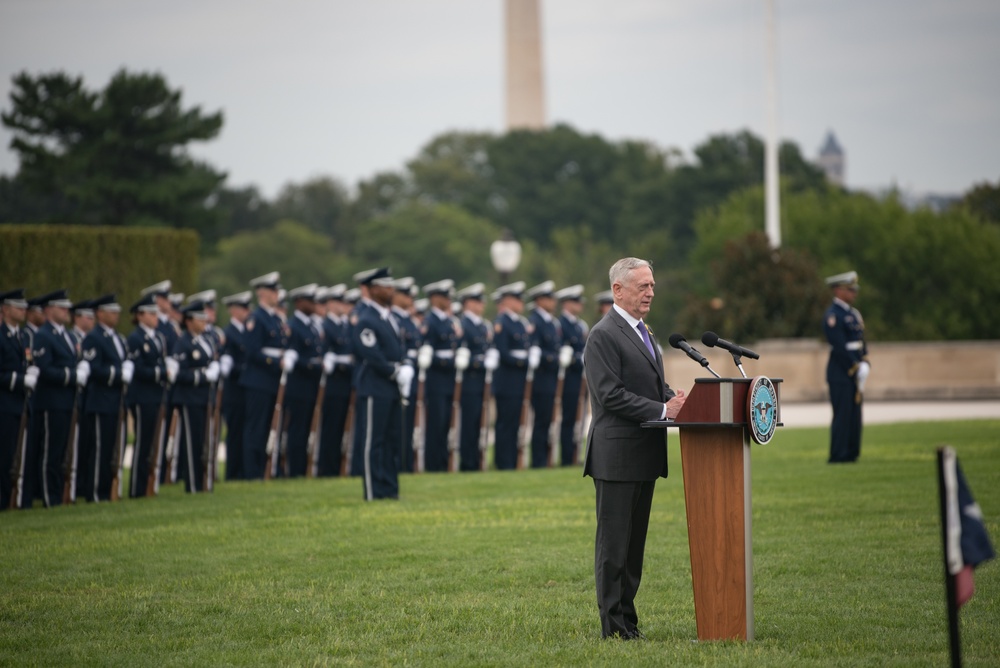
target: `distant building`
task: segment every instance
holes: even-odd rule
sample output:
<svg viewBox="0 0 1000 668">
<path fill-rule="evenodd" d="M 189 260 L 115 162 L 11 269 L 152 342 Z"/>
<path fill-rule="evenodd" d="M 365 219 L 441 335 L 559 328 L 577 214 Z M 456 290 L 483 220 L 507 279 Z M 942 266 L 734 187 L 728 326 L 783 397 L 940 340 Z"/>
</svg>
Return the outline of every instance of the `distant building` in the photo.
<svg viewBox="0 0 1000 668">
<path fill-rule="evenodd" d="M 829 131 L 826 137 L 824 144 L 819 153 L 817 164 L 825 173 L 828 181 L 832 184 L 839 186 L 844 186 L 844 172 L 845 160 L 844 153 L 833 132 Z"/>
<path fill-rule="evenodd" d="M 508 130 L 523 129 L 540 130 L 546 126 L 542 56 L 541 0 L 505 0 L 506 88 L 506 126 Z"/>
</svg>

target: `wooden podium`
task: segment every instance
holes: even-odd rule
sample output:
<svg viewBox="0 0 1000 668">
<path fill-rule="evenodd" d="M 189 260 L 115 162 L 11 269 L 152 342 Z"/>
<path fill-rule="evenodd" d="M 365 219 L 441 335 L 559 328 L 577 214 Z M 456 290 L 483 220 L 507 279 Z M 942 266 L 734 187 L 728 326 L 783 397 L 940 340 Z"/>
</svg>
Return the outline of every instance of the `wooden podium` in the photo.
<svg viewBox="0 0 1000 668">
<path fill-rule="evenodd" d="M 679 428 L 696 621 L 698 640 L 752 640 L 754 636 L 751 515 L 751 470 L 748 395 L 753 379 L 735 378 L 698 378 L 676 419 L 671 422 L 648 422 L 643 427 Z M 779 395 L 780 379 L 771 379 L 776 400 Z M 780 425 L 780 401 L 775 404 L 776 425 Z"/>
</svg>

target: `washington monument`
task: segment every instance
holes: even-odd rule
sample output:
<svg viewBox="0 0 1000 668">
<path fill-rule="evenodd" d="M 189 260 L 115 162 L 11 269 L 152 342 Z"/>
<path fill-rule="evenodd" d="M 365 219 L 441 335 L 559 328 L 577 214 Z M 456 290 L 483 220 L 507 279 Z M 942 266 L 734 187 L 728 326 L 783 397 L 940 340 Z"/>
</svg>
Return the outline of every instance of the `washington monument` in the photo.
<svg viewBox="0 0 1000 668">
<path fill-rule="evenodd" d="M 541 41 L 540 0 L 505 0 L 506 92 L 506 129 L 543 129 L 546 125 Z"/>
</svg>

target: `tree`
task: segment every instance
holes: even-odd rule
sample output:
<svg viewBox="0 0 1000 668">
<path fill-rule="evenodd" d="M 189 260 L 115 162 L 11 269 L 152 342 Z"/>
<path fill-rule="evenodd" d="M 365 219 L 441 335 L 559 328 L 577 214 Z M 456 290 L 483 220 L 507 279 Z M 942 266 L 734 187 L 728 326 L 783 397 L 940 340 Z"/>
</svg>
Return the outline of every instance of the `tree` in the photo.
<svg viewBox="0 0 1000 668">
<path fill-rule="evenodd" d="M 336 239 L 344 237 L 350 202 L 349 193 L 342 183 L 330 177 L 316 177 L 300 185 L 288 184 L 281 191 L 272 206 L 277 218 L 297 221 L 315 231 Z"/>
<path fill-rule="evenodd" d="M 161 74 L 131 74 L 123 69 L 114 75 L 103 91 L 97 93 L 86 90 L 80 77 L 74 78 L 60 72 L 34 77 L 22 72 L 13 78 L 12 109 L 1 114 L 3 123 L 14 132 L 11 147 L 20 157 L 19 179 L 35 192 L 48 196 L 65 198 L 71 207 L 64 222 L 122 225 L 166 225 L 208 230 L 218 221 L 205 202 L 226 176 L 191 158 L 185 148 L 194 141 L 207 141 L 218 135 L 223 121 L 221 112 L 204 115 L 198 107 L 186 110 L 181 106 L 181 93 L 170 89 Z"/>
<path fill-rule="evenodd" d="M 959 204 L 984 221 L 1000 225 L 1000 181 L 995 186 L 986 181 L 976 185 L 965 194 Z"/>
</svg>

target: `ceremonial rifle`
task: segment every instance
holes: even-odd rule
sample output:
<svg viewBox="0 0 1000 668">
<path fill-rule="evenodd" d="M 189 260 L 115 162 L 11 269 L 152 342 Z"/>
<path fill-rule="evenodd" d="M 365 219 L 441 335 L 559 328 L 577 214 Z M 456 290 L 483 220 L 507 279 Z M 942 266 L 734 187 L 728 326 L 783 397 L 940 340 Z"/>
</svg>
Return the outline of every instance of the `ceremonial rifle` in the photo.
<svg viewBox="0 0 1000 668">
<path fill-rule="evenodd" d="M 64 465 L 64 486 L 62 502 L 66 504 L 74 503 L 76 496 L 76 480 L 78 464 L 79 408 L 81 391 L 78 384 L 74 394 L 69 433 Z"/>
<path fill-rule="evenodd" d="M 352 454 L 354 425 L 355 419 L 356 390 L 352 388 L 349 397 L 347 414 L 345 418 L 345 426 L 341 443 L 341 458 L 340 475 L 344 477 L 350 474 Z"/>
<path fill-rule="evenodd" d="M 203 447 L 202 461 L 203 467 L 203 478 L 202 491 L 214 491 L 214 461 L 216 457 L 215 445 L 216 441 L 215 436 L 217 432 L 216 426 L 218 401 L 222 381 L 218 380 L 210 385 L 206 409 L 207 416 Z M 214 398 L 216 403 L 212 404 Z"/>
<path fill-rule="evenodd" d="M 219 447 L 221 440 L 222 418 L 221 412 L 224 393 L 224 380 L 220 378 L 216 389 L 214 413 L 214 427 L 212 443 L 213 456 L 211 460 L 211 473 L 212 487 L 218 478 L 218 457 Z"/>
<path fill-rule="evenodd" d="M 324 372 L 321 376 L 315 405 L 313 413 L 307 447 L 307 453 L 306 476 L 312 478 L 318 477 L 319 447 L 320 443 L 322 423 L 323 406 L 328 375 Z"/>
<path fill-rule="evenodd" d="M 146 496 L 158 495 L 161 464 L 164 455 L 165 431 L 167 425 L 168 400 L 171 384 L 168 380 L 164 385 L 154 431 L 155 442 L 150 451 L 149 473 L 147 483 Z M 136 447 L 138 446 L 138 433 Z"/>
<path fill-rule="evenodd" d="M 492 369 L 487 369 L 485 378 L 483 400 L 481 414 L 479 440 L 480 460 L 480 470 L 487 471 L 489 466 L 487 461 L 488 447 L 488 438 L 490 419 L 490 412 L 491 402 L 490 398 L 492 381 Z"/>
<path fill-rule="evenodd" d="M 453 395 L 451 421 L 448 437 L 448 447 L 449 451 L 448 470 L 456 473 L 459 469 L 462 418 L 461 411 L 461 395 L 463 383 L 464 371 L 468 366 L 470 359 L 470 350 L 465 347 L 460 347 L 455 353 L 456 380 Z"/>
<path fill-rule="evenodd" d="M 10 504 L 10 509 L 20 509 L 24 483 L 24 471 L 26 460 L 27 440 L 28 434 L 29 402 L 32 392 L 30 388 L 25 387 L 25 397 L 19 424 L 14 461 L 11 472 L 12 482 L 12 490 Z"/>
<path fill-rule="evenodd" d="M 266 446 L 266 451 L 269 461 L 265 469 L 265 481 L 275 477 L 278 471 L 279 459 L 281 444 L 281 436 L 283 405 L 288 372 L 283 369 L 280 380 L 277 395 Z"/>
<path fill-rule="evenodd" d="M 574 464 L 579 465 L 582 460 L 582 447 L 583 428 L 586 414 L 589 408 L 589 396 L 586 375 L 582 375 L 580 394 L 577 405 L 576 418 L 573 431 L 574 453 Z"/>
<path fill-rule="evenodd" d="M 549 441 L 548 464 L 550 468 L 558 465 L 561 440 L 561 430 L 563 415 L 563 394 L 565 383 L 565 376 L 567 368 L 571 364 L 574 352 L 572 347 L 568 345 L 560 347 L 558 361 L 559 365 L 552 417 L 549 430 Z"/>
<path fill-rule="evenodd" d="M 530 452 L 530 447 L 532 435 L 532 424 L 533 420 L 531 402 L 531 398 L 533 386 L 534 370 L 529 364 L 526 379 L 521 411 L 518 438 L 517 469 L 521 469 L 526 468 L 527 462 L 527 458 Z"/>
<path fill-rule="evenodd" d="M 128 383 L 123 383 L 121 393 L 116 423 L 115 442 L 112 457 L 113 474 L 111 479 L 110 500 L 117 501 L 121 499 L 123 482 L 121 475 L 127 434 L 127 425 L 125 403 L 125 397 L 128 387 Z"/>
</svg>

